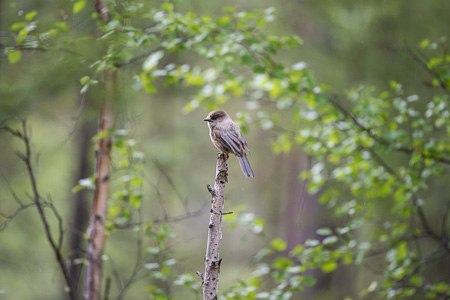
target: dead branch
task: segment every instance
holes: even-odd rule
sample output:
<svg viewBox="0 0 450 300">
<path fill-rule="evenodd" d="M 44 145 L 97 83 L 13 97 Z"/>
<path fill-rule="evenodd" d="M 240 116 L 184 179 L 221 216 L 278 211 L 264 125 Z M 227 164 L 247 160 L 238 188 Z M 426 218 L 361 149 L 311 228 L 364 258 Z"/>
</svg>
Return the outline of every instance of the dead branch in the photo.
<svg viewBox="0 0 450 300">
<path fill-rule="evenodd" d="M 226 161 L 228 156 L 220 153 L 217 158 L 215 183 L 214 188 L 209 185 L 206 186 L 212 197 L 212 204 L 209 224 L 208 227 L 208 236 L 205 260 L 205 271 L 202 279 L 203 283 L 203 300 L 210 300 L 217 299 L 218 286 L 220 267 L 222 259 L 219 256 L 220 239 L 222 238 L 221 226 L 222 228 L 222 219 L 224 204 L 224 195 L 225 185 L 227 182 L 227 173 L 228 167 Z"/>
<path fill-rule="evenodd" d="M 17 154 L 20 159 L 25 163 L 32 190 L 32 194 L 30 196 L 33 203 L 24 204 L 14 192 L 12 194 L 16 201 L 21 206 L 4 222 L 8 222 L 12 218 L 25 209 L 32 206 L 36 206 L 41 222 L 44 226 L 45 234 L 58 263 L 65 280 L 67 287 L 69 299 L 74 300 L 76 299 L 74 289 L 71 285 L 71 282 L 68 268 L 61 252 L 63 237 L 62 220 L 55 206 L 50 201 L 43 201 L 39 193 L 37 185 L 37 180 L 35 176 L 32 160 L 33 155 L 31 150 L 30 139 L 28 135 L 26 120 L 22 119 L 21 121 L 21 130 L 14 130 L 6 126 L 0 128 L 10 133 L 14 136 L 22 140 L 25 146 L 25 153 L 18 152 Z M 51 232 L 50 226 L 46 215 L 44 209 L 46 206 L 50 208 L 53 213 L 58 220 L 59 224 L 59 234 L 58 241 L 56 241 Z M 13 191 L 11 187 L 8 185 L 11 191 Z"/>
</svg>

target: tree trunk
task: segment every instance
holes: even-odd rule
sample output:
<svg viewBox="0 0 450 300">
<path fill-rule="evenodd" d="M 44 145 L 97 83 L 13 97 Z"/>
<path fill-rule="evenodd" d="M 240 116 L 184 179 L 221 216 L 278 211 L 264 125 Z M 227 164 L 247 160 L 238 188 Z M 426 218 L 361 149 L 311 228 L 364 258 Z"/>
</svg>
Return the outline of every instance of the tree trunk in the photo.
<svg viewBox="0 0 450 300">
<path fill-rule="evenodd" d="M 114 84 L 113 80 L 115 73 L 110 68 L 105 68 L 104 73 L 104 93 L 102 101 L 98 132 L 98 134 L 105 134 L 97 142 L 96 157 L 95 180 L 95 188 L 94 197 L 90 214 L 89 225 L 87 231 L 88 236 L 87 259 L 88 263 L 86 273 L 84 297 L 87 300 L 100 300 L 101 292 L 102 273 L 103 269 L 102 256 L 105 242 L 107 207 L 108 209 L 109 189 L 111 139 L 108 133 L 112 127 L 113 123 L 112 103 Z M 95 0 L 94 5 L 103 22 L 109 22 L 110 17 L 105 0 Z"/>
<path fill-rule="evenodd" d="M 75 194 L 73 203 L 72 204 L 72 217 L 70 235 L 70 260 L 72 261 L 77 258 L 85 256 L 80 250 L 84 248 L 82 245 L 83 241 L 82 234 L 87 222 L 87 213 L 88 211 L 87 206 L 86 191 L 82 190 Z M 91 129 L 91 122 L 82 124 L 80 133 L 77 138 L 78 152 L 78 170 L 76 179 L 87 178 L 92 171 L 89 165 L 89 159 L 91 144 L 91 138 L 93 133 Z M 82 265 L 72 263 L 70 266 L 70 276 L 72 285 L 75 289 L 78 285 Z"/>
<path fill-rule="evenodd" d="M 97 141 L 96 158 L 95 183 L 95 188 L 94 197 L 90 214 L 89 225 L 87 231 L 88 236 L 87 259 L 88 261 L 84 296 L 86 300 L 99 300 L 101 292 L 102 271 L 103 271 L 102 257 L 105 241 L 105 236 L 106 230 L 105 225 L 108 205 L 109 193 L 110 161 L 111 139 L 107 133 L 106 135 Z M 101 134 L 109 131 L 113 123 L 112 108 L 111 110 L 113 84 L 112 71 L 105 70 L 104 96 L 102 103 L 98 133 Z"/>
<path fill-rule="evenodd" d="M 227 158 L 225 154 L 219 154 L 217 158 L 215 183 L 213 189 L 208 183 L 207 187 L 212 196 L 212 205 L 209 224 L 208 227 L 208 234 L 207 247 L 205 259 L 205 272 L 203 278 L 203 300 L 216 300 L 217 298 L 218 285 L 221 261 L 219 257 L 219 250 L 220 240 L 222 236 L 221 228 L 222 226 L 222 217 L 224 205 L 224 195 L 225 185 L 227 181 L 227 173 L 228 167 L 226 162 Z"/>
</svg>

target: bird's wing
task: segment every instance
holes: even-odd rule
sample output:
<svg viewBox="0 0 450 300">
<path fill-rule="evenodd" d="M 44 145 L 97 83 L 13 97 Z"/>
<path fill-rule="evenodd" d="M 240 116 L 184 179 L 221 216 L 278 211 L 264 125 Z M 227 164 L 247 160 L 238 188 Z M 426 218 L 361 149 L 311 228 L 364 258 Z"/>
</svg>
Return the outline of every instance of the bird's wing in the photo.
<svg viewBox="0 0 450 300">
<path fill-rule="evenodd" d="M 240 134 L 240 139 L 244 150 L 249 154 L 251 154 L 248 146 L 243 136 L 241 135 Z"/>
<path fill-rule="evenodd" d="M 245 142 L 245 139 L 243 143 L 242 140 L 243 140 L 242 136 L 238 130 L 232 128 L 228 128 L 230 129 L 223 131 L 221 138 L 225 143 L 232 151 L 235 155 L 241 156 L 244 152 L 244 150 L 247 151 L 248 147 Z"/>
</svg>

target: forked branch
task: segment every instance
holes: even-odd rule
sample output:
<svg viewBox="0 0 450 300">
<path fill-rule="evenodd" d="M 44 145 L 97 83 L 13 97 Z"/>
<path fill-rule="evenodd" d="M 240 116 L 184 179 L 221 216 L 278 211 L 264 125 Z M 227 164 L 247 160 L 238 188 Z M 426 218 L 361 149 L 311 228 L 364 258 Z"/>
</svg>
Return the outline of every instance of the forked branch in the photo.
<svg viewBox="0 0 450 300">
<path fill-rule="evenodd" d="M 32 206 L 36 206 L 42 224 L 43 224 L 47 240 L 49 243 L 58 263 L 60 269 L 63 274 L 67 288 L 69 299 L 74 300 L 76 299 L 75 294 L 75 289 L 71 286 L 71 282 L 69 272 L 63 256 L 61 250 L 63 239 L 63 235 L 61 217 L 53 204 L 47 201 L 42 201 L 42 198 L 39 193 L 32 160 L 33 156 L 30 143 L 30 138 L 28 134 L 26 121 L 21 119 L 21 130 L 15 130 L 7 126 L 0 127 L 0 129 L 4 130 L 23 141 L 25 148 L 25 153 L 17 152 L 18 157 L 25 163 L 32 190 L 32 194 L 31 196 L 32 202 L 28 204 L 24 204 L 11 189 L 13 196 L 20 206 L 9 218 L 12 218 L 25 209 Z M 46 206 L 51 208 L 53 213 L 59 222 L 59 236 L 57 240 L 53 237 L 47 217 L 44 210 Z"/>
</svg>

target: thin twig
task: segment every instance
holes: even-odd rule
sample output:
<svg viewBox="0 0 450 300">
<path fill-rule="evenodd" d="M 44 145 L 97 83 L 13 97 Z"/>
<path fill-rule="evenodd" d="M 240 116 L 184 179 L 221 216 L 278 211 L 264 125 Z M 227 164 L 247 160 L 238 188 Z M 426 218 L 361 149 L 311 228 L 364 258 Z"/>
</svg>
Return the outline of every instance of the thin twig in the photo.
<svg viewBox="0 0 450 300">
<path fill-rule="evenodd" d="M 163 49 L 163 47 L 161 46 L 159 46 L 152 49 L 136 56 L 126 61 L 118 63 L 115 65 L 118 69 L 119 68 L 126 65 L 132 64 L 150 55 L 155 52 Z"/>
<path fill-rule="evenodd" d="M 13 198 L 20 206 L 24 206 L 24 204 L 17 195 L 9 182 L 5 175 L 0 170 L 0 174 L 3 178 L 8 188 L 10 194 Z"/>
<path fill-rule="evenodd" d="M 182 195 L 173 181 L 171 177 L 170 177 L 162 166 L 157 159 L 153 159 L 153 162 L 160 172 L 166 179 L 171 187 L 172 187 L 183 206 L 186 212 L 189 212 L 189 208 L 187 198 L 182 196 Z"/>
<path fill-rule="evenodd" d="M 117 229 L 129 229 L 133 228 L 137 226 L 141 226 L 149 222 L 151 222 L 155 224 L 162 223 L 174 223 L 198 216 L 204 211 L 206 207 L 208 202 L 205 201 L 200 208 L 195 211 L 171 217 L 169 216 L 162 218 L 157 218 L 149 221 L 135 222 L 128 223 L 119 225 L 115 225 L 116 230 Z"/>
<path fill-rule="evenodd" d="M 112 258 L 108 258 L 110 259 L 108 260 L 110 264 L 111 269 L 116 282 L 118 288 L 121 289 L 123 288 L 123 285 L 117 268 L 113 259 Z"/>
<path fill-rule="evenodd" d="M 42 223 L 44 227 L 46 237 L 53 251 L 64 277 L 66 285 L 69 287 L 68 295 L 71 300 L 75 300 L 75 295 L 74 290 L 71 284 L 69 273 L 60 249 L 60 245 L 57 245 L 52 235 L 48 221 L 44 211 L 44 204 L 50 205 L 50 202 L 41 202 L 41 197 L 38 191 L 37 183 L 32 162 L 32 154 L 30 142 L 30 139 L 27 132 L 27 126 L 26 122 L 23 118 L 21 121 L 21 131 L 15 131 L 8 127 L 1 128 L 9 132 L 23 141 L 25 145 L 25 153 L 16 153 L 25 163 L 32 190 L 32 194 L 33 206 L 36 206 Z M 56 213 L 56 208 L 51 204 L 52 210 L 57 218 L 60 215 Z M 31 204 L 21 206 L 17 212 L 17 213 L 24 208 L 32 206 Z M 62 241 L 61 236 L 58 240 Z M 63 234 L 61 230 L 59 234 Z"/>
<path fill-rule="evenodd" d="M 75 131 L 77 127 L 79 120 L 85 107 L 86 92 L 81 95 L 80 103 L 76 114 L 73 118 L 73 123 L 71 128 L 64 139 L 62 143 L 62 144 L 66 144 Z"/>
<path fill-rule="evenodd" d="M 142 228 L 138 228 L 140 229 L 137 231 L 136 248 L 136 259 L 134 267 L 132 272 L 121 288 L 118 295 L 115 299 L 118 300 L 123 299 L 124 296 L 126 292 L 131 285 L 136 282 L 136 278 L 138 275 L 142 267 L 143 244 L 143 233 L 144 233 Z M 142 206 L 138 208 L 139 223 L 142 223 Z"/>
<path fill-rule="evenodd" d="M 104 294 L 104 300 L 109 300 L 110 289 L 111 285 L 111 279 L 112 278 L 108 277 L 106 279 L 106 284 Z"/>
<path fill-rule="evenodd" d="M 63 221 L 62 217 L 59 213 L 54 204 L 50 196 L 46 197 L 49 199 L 48 204 L 48 206 L 52 211 L 58 222 L 59 238 L 57 246 L 59 250 L 61 250 L 63 243 L 64 238 Z"/>
<path fill-rule="evenodd" d="M 434 232 L 429 224 L 424 212 L 421 206 L 417 206 L 417 212 L 418 216 L 423 228 L 429 235 L 431 237 L 435 240 L 439 242 L 443 249 L 449 253 L 450 253 L 450 248 L 448 245 L 448 238 L 440 236 Z"/>
<path fill-rule="evenodd" d="M 364 255 L 364 258 L 367 258 L 383 254 L 393 249 L 391 245 L 387 245 L 387 246 L 380 247 L 380 248 L 369 251 Z M 426 233 L 422 233 L 421 235 L 413 235 L 402 239 L 406 242 L 412 242 L 418 239 L 428 238 L 431 236 L 430 235 Z"/>
<path fill-rule="evenodd" d="M 450 95 L 450 92 L 447 87 L 444 80 L 443 80 L 439 74 L 430 68 L 429 68 L 427 63 L 413 51 L 406 41 L 403 42 L 405 48 L 405 52 L 409 55 L 410 55 L 413 60 L 417 63 L 428 73 L 437 79 L 439 84 L 439 87 L 443 89 L 443 91 L 449 95 Z"/>
<path fill-rule="evenodd" d="M 30 204 L 26 204 L 22 205 L 9 215 L 5 215 L 2 213 L 0 213 L 0 215 L 6 219 L 6 220 L 1 223 L 0 224 L 0 231 L 4 230 L 13 219 L 21 212 L 26 209 L 35 205 L 37 205 L 34 203 L 28 203 Z"/>
</svg>

